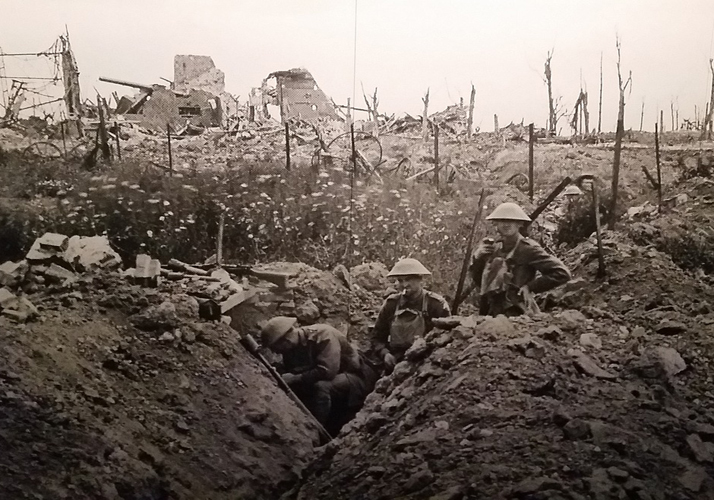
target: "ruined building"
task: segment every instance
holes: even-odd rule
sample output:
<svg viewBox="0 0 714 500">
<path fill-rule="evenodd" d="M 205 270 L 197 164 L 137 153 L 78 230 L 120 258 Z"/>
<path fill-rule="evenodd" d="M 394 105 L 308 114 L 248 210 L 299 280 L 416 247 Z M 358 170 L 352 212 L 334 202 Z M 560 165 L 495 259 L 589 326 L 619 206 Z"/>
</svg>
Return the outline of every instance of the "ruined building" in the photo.
<svg viewBox="0 0 714 500">
<path fill-rule="evenodd" d="M 140 91 L 133 98 L 125 97 L 120 100 L 116 112 L 123 115 L 128 119 L 135 119 L 145 127 L 155 130 L 166 130 L 167 124 L 175 131 L 180 131 L 188 126 L 201 127 L 226 127 L 229 119 L 235 115 L 237 110 L 235 99 L 225 91 L 224 73 L 216 68 L 210 56 L 176 55 L 174 61 L 174 79 L 169 88 L 164 85 L 135 83 L 101 77 L 102 81 L 135 88 Z"/>
<path fill-rule="evenodd" d="M 331 99 L 320 89 L 312 76 L 306 69 L 299 68 L 289 70 L 273 72 L 263 81 L 260 89 L 254 88 L 251 93 L 249 105 L 249 120 L 259 120 L 271 118 L 279 119 L 272 114 L 279 114 L 281 123 L 294 117 L 308 121 L 316 121 L 321 119 L 336 120 L 341 120 Z M 270 113 L 270 106 L 277 106 L 278 110 L 274 113 Z"/>
</svg>

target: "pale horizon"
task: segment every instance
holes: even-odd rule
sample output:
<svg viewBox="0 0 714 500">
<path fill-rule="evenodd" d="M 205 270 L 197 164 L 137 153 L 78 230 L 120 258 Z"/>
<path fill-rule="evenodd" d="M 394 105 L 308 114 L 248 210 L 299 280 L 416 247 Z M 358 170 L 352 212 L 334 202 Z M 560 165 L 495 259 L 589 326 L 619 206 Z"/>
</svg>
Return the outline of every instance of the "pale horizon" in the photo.
<svg viewBox="0 0 714 500">
<path fill-rule="evenodd" d="M 100 76 L 150 84 L 173 78 L 173 59 L 176 54 L 208 55 L 225 74 L 226 90 L 245 102 L 251 87 L 256 87 L 271 72 L 298 67 L 309 69 L 324 92 L 340 105 L 355 96 L 357 107 L 364 107 L 361 85 L 369 95 L 377 86 L 381 113 L 421 115 L 423 94 L 430 88 L 430 115 L 460 101 L 468 105 L 471 82 L 476 86 L 475 125 L 483 131 L 493 131 L 493 115 L 498 114 L 500 126 L 523 121 L 544 128 L 548 113 L 543 67 L 548 51 L 553 50 L 552 64 L 554 96 L 571 112 L 582 84 L 588 93 L 591 130 L 597 128 L 601 53 L 604 79 L 602 131 L 614 131 L 618 99 L 615 38 L 621 37 L 623 79 L 632 71 L 632 89 L 626 96 L 625 128 L 639 130 L 641 105 L 645 103 L 644 130 L 652 131 L 662 109 L 666 131 L 671 129 L 670 106 L 672 102 L 681 119 L 695 120 L 695 104 L 702 120 L 711 89 L 710 61 L 714 36 L 714 3 L 709 0 L 666 1 L 608 0 L 591 3 L 556 0 L 507 2 L 454 0 L 441 2 L 394 0 L 355 0 L 345 1 L 220 1 L 188 2 L 184 0 L 144 2 L 133 0 L 116 3 L 90 1 L 4 0 L 5 12 L 11 12 L 13 22 L 2 27 L 0 46 L 5 53 L 45 51 L 67 27 L 80 71 L 82 98 L 94 101 L 96 88 L 103 96 L 131 94 L 132 89 L 97 81 Z M 47 59 L 5 57 L 5 73 L 12 76 L 41 75 L 48 71 Z M 564 135 L 570 135 L 569 115 L 557 122 Z M 356 15 L 356 65 L 355 54 L 355 11 Z"/>
</svg>

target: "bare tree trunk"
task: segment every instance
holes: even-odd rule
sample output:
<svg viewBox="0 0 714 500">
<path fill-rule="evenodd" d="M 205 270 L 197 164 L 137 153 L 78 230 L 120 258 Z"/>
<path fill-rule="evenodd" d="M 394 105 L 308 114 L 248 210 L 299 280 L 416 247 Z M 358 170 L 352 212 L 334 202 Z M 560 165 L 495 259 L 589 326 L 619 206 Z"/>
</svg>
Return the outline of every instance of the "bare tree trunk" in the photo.
<svg viewBox="0 0 714 500">
<path fill-rule="evenodd" d="M 582 104 L 583 122 L 586 136 L 590 133 L 589 122 L 588 99 L 587 92 L 584 92 L 583 95 Z"/>
<path fill-rule="evenodd" d="M 643 99 L 641 110 L 641 115 L 640 126 L 639 131 L 641 132 L 643 129 L 643 124 L 644 112 L 645 104 Z"/>
<path fill-rule="evenodd" d="M 424 107 L 422 118 L 422 138 L 426 141 L 428 137 L 428 114 L 429 94 L 429 90 L 428 88 L 425 95 L 422 99 Z"/>
<path fill-rule="evenodd" d="M 712 84 L 710 98 L 710 102 L 709 102 L 702 132 L 700 139 L 711 139 L 712 121 L 712 112 L 714 108 L 714 60 L 710 58 L 710 70 L 712 74 Z"/>
<path fill-rule="evenodd" d="M 611 199 L 608 224 L 608 229 L 613 230 L 615 226 L 618 197 L 619 175 L 621 156 L 622 141 L 624 134 L 624 118 L 625 96 L 625 91 L 632 81 L 631 72 L 626 82 L 623 84 L 620 65 L 621 60 L 620 53 L 620 44 L 619 37 L 617 37 L 616 44 L 618 56 L 617 63 L 619 94 L 618 116 L 614 152 L 613 170 L 612 174 Z"/>
<path fill-rule="evenodd" d="M 548 128 L 549 135 L 553 136 L 556 135 L 557 120 L 555 107 L 552 94 L 552 81 L 551 64 L 552 54 L 549 50 L 545 64 L 545 69 L 544 71 L 546 80 L 548 96 L 549 113 Z"/>
<path fill-rule="evenodd" d="M 497 134 L 500 130 L 499 125 L 498 115 L 496 114 L 494 114 L 494 130 Z"/>
<path fill-rule="evenodd" d="M 603 56 L 601 51 L 600 72 L 600 88 L 599 97 L 598 120 L 598 124 L 597 133 L 600 134 L 601 132 L 602 104 L 603 86 L 603 75 L 602 64 Z"/>
<path fill-rule="evenodd" d="M 671 122 L 671 130 L 673 131 L 677 130 L 675 128 L 674 109 L 674 106 L 672 101 L 670 102 Z"/>
<path fill-rule="evenodd" d="M 660 132 L 663 133 L 664 133 L 665 129 L 664 124 L 663 110 L 660 110 Z"/>
<path fill-rule="evenodd" d="M 467 137 L 472 137 L 473 121 L 473 117 L 475 102 L 475 88 L 472 83 L 471 88 L 470 100 L 468 112 L 467 131 Z"/>
<path fill-rule="evenodd" d="M 679 115 L 678 108 L 675 113 L 676 127 L 677 130 L 681 129 L 680 128 Z"/>
</svg>

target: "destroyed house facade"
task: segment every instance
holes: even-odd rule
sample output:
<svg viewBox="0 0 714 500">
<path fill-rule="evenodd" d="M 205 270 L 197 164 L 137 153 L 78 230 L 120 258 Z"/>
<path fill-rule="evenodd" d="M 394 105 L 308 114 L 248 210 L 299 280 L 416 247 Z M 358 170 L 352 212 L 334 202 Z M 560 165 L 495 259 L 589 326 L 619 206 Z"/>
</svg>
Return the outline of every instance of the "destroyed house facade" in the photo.
<svg viewBox="0 0 714 500">
<path fill-rule="evenodd" d="M 270 104 L 279 106 L 280 118 L 283 123 L 292 118 L 300 119 L 308 121 L 315 121 L 322 119 L 341 120 L 330 98 L 320 89 L 312 76 L 307 70 L 300 68 L 283 71 L 273 72 L 264 80 L 260 90 L 262 97 L 262 112 L 265 117 L 270 117 L 266 106 Z M 269 83 L 274 78 L 274 86 Z"/>
</svg>

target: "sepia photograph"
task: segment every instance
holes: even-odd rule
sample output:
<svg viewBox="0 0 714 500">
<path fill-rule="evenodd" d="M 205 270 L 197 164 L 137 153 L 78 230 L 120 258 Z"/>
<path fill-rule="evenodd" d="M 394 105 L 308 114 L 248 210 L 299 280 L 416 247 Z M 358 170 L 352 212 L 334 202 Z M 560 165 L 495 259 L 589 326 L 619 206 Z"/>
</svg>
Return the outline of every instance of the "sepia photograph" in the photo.
<svg viewBox="0 0 714 500">
<path fill-rule="evenodd" d="M 123 0 L 3 0 L 0 39 L 0 500 L 714 500 L 714 3 L 710 0 L 441 0 Z"/>
</svg>

